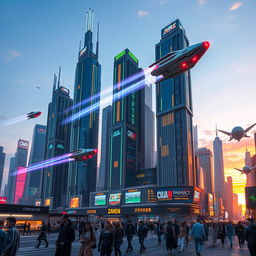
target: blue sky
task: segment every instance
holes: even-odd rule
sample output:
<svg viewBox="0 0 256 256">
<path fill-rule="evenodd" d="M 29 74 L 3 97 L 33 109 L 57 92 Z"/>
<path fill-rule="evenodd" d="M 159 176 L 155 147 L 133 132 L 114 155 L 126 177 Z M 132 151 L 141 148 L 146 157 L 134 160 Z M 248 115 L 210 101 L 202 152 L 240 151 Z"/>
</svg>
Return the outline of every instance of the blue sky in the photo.
<svg viewBox="0 0 256 256">
<path fill-rule="evenodd" d="M 31 120 L 10 126 L 0 127 L 0 141 L 8 155 L 6 169 L 9 164 L 9 156 L 15 153 L 17 140 L 21 138 L 31 141 L 33 128 L 36 123 L 46 124 L 47 108 L 51 98 L 53 74 L 58 71 L 58 67 L 62 65 L 62 73 L 61 84 L 70 89 L 73 97 L 74 75 L 80 39 L 84 38 L 86 11 L 91 7 L 95 12 L 94 21 L 94 28 L 100 22 L 100 62 L 102 66 L 102 89 L 112 86 L 113 68 L 113 57 L 127 47 L 138 57 L 141 68 L 145 68 L 154 61 L 154 45 L 160 41 L 160 30 L 176 18 L 181 20 L 191 44 L 207 40 L 211 42 L 212 46 L 196 67 L 192 71 L 192 79 L 194 114 L 194 124 L 199 124 L 199 136 L 201 145 L 207 144 L 214 137 L 215 122 L 220 128 L 229 130 L 236 125 L 244 126 L 255 122 L 256 110 L 255 96 L 256 92 L 256 53 L 255 49 L 256 41 L 255 25 L 256 21 L 256 0 L 250 0 L 150 0 L 131 0 L 127 1 L 107 0 L 88 0 L 84 1 L 54 0 L 35 1 L 31 0 L 0 0 L 0 31 L 1 35 L 0 46 L 0 121 L 6 119 L 18 116 L 34 110 L 41 110 L 44 114 L 36 120 Z"/>
</svg>

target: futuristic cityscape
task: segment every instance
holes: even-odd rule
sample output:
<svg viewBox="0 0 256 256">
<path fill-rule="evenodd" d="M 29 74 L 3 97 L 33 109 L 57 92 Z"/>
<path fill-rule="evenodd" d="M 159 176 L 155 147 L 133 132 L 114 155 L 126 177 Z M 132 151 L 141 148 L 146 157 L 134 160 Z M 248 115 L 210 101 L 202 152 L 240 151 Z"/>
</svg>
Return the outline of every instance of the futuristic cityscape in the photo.
<svg viewBox="0 0 256 256">
<path fill-rule="evenodd" d="M 256 255 L 256 180 L 255 57 L 255 53 L 245 57 L 255 46 L 256 39 L 253 35 L 249 43 L 245 38 L 253 27 L 244 25 L 255 22 L 256 3 L 249 1 L 219 3 L 208 0 L 176 0 L 143 0 L 124 3 L 92 1 L 73 3 L 58 0 L 36 3 L 26 0 L 22 3 L 16 0 L 12 3 L 0 3 L 0 7 L 3 11 L 3 43 L 0 47 L 1 88 L 0 105 L 0 255 L 6 256 L 23 255 L 87 256 L 186 255 L 211 255 L 235 256 Z M 244 20 L 240 27 L 238 19 Z"/>
</svg>

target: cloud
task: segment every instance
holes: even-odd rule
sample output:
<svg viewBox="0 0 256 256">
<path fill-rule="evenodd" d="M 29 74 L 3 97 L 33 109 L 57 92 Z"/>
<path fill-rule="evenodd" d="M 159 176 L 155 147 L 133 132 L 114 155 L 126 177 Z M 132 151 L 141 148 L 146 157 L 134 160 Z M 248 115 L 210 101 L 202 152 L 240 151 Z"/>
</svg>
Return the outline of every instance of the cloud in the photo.
<svg viewBox="0 0 256 256">
<path fill-rule="evenodd" d="M 243 4 L 242 2 L 237 2 L 233 4 L 229 9 L 229 11 L 234 11 L 241 7 Z"/>
<path fill-rule="evenodd" d="M 205 4 L 207 0 L 197 0 L 197 3 L 200 5 L 204 5 Z"/>
<path fill-rule="evenodd" d="M 161 0 L 159 1 L 160 5 L 164 5 L 168 3 L 170 1 L 168 0 Z"/>
<path fill-rule="evenodd" d="M 149 13 L 149 12 L 144 10 L 140 10 L 137 12 L 137 16 L 140 18 L 142 18 L 150 14 Z"/>
<path fill-rule="evenodd" d="M 6 58 L 7 61 L 10 61 L 14 59 L 23 55 L 23 53 L 24 52 L 20 51 L 13 49 L 14 50 L 10 50 L 7 57 Z"/>
</svg>

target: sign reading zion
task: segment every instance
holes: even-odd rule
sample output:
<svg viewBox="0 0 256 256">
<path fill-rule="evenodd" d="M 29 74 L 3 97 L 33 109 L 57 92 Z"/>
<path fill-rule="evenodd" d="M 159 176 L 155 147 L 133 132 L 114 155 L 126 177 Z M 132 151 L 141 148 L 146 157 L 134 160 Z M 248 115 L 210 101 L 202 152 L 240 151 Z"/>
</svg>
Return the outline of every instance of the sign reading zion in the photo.
<svg viewBox="0 0 256 256">
<path fill-rule="evenodd" d="M 194 189 L 191 187 L 173 187 L 171 188 L 167 188 L 159 189 L 157 192 L 157 196 L 158 202 L 174 202 L 181 203 L 179 202 L 188 203 L 192 203 L 193 201 L 194 193 Z"/>
</svg>

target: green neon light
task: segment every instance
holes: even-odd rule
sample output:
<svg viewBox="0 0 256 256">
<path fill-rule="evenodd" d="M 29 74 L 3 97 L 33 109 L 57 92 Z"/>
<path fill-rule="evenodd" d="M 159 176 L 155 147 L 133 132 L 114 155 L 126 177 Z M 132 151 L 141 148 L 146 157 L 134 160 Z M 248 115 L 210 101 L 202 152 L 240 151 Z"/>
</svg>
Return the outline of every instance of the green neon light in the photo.
<svg viewBox="0 0 256 256">
<path fill-rule="evenodd" d="M 125 50 L 123 51 L 117 55 L 115 56 L 115 60 L 117 60 L 123 56 L 124 54 L 125 56 Z"/>
<path fill-rule="evenodd" d="M 121 101 L 122 99 L 122 119 L 121 119 L 123 122 L 124 118 L 124 97 L 122 97 Z M 121 68 L 122 66 L 122 80 L 124 80 L 124 63 L 123 61 Z"/>
<path fill-rule="evenodd" d="M 122 167 L 123 161 L 123 129 L 121 126 L 121 143 L 120 158 L 120 187 L 122 184 L 123 172 L 122 168 L 124 167 Z"/>
<path fill-rule="evenodd" d="M 132 54 L 133 53 L 129 51 L 128 53 L 133 60 L 137 63 L 138 63 L 138 59 Z"/>
<path fill-rule="evenodd" d="M 112 118 L 112 122 L 114 125 L 116 118 L 115 103 L 114 101 L 113 104 L 113 109 L 114 107 L 112 114 L 113 112 Z M 116 76 L 116 72 L 117 66 L 115 66 L 114 69 L 114 85 L 115 85 L 117 80 Z M 113 92 L 114 94 L 114 91 Z"/>
<path fill-rule="evenodd" d="M 109 180 L 110 184 L 109 185 L 111 189 L 111 184 L 112 170 L 112 156 L 113 158 L 112 153 L 112 147 L 113 133 L 111 133 L 111 138 L 110 153 L 110 157 L 111 155 L 110 160 L 110 179 Z"/>
</svg>

